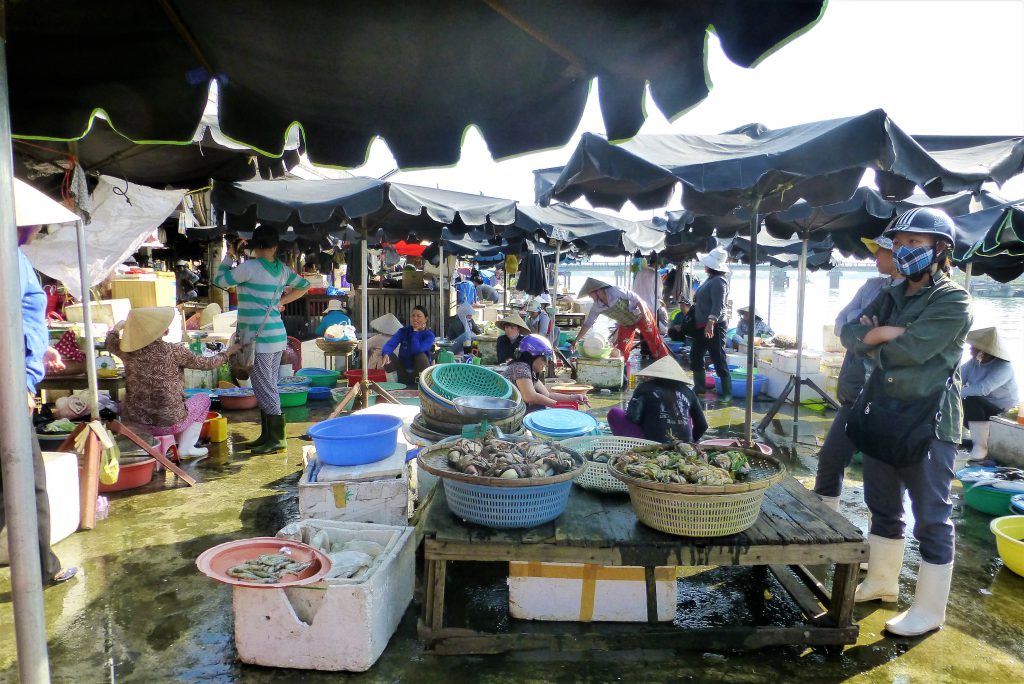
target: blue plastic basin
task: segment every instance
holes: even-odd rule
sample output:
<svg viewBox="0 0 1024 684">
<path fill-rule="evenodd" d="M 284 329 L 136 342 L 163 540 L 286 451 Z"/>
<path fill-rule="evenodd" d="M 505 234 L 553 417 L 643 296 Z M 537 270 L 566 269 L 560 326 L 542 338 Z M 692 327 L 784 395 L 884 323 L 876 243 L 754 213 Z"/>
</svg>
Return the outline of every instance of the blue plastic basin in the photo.
<svg viewBox="0 0 1024 684">
<path fill-rule="evenodd" d="M 736 398 L 745 397 L 747 386 L 746 378 L 739 379 L 734 375 L 732 379 L 732 396 Z M 754 390 L 753 394 L 756 396 L 764 392 L 767 384 L 767 377 L 755 375 L 753 384 Z M 721 393 L 721 379 L 715 376 L 716 391 Z"/>
<path fill-rule="evenodd" d="M 402 420 L 396 416 L 378 415 L 352 415 L 324 421 L 310 428 L 307 432 L 314 442 L 318 460 L 325 464 L 345 466 L 366 464 L 382 460 L 392 455 L 397 447 L 398 430 L 402 427 Z"/>
</svg>

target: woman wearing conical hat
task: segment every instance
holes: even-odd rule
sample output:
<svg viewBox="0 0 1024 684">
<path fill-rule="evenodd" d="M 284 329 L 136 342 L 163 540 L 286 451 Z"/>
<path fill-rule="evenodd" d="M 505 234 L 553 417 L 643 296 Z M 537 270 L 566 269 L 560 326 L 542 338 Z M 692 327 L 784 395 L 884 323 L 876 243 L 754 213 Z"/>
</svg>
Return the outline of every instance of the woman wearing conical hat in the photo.
<svg viewBox="0 0 1024 684">
<path fill-rule="evenodd" d="M 576 337 L 570 344 L 570 348 L 574 349 L 578 342 L 586 337 L 599 315 L 604 315 L 615 321 L 617 325 L 612 344 L 621 354 L 623 358 L 628 358 L 636 331 L 640 332 L 646 342 L 653 358 L 659 359 L 670 355 L 659 329 L 657 320 L 647 305 L 636 293 L 613 286 L 593 278 L 587 278 L 579 293 L 579 297 L 590 296 L 593 301 L 590 311 Z"/>
<path fill-rule="evenodd" d="M 610 408 L 607 417 L 608 423 L 614 435 L 664 442 L 674 439 L 690 442 L 698 441 L 707 429 L 708 425 L 699 401 L 692 388 L 693 380 L 692 375 L 681 367 L 672 356 L 665 356 L 637 373 L 638 378 L 644 382 L 639 383 L 625 411 L 618 407 Z"/>
<path fill-rule="evenodd" d="M 527 323 L 522 317 L 515 313 L 510 313 L 497 323 L 498 327 L 504 330 L 504 334 L 499 337 L 496 344 L 496 351 L 498 364 L 505 364 L 513 361 L 517 354 L 519 346 L 524 337 L 532 332 Z"/>
<path fill-rule="evenodd" d="M 162 341 L 174 319 L 175 311 L 173 307 L 132 308 L 126 321 L 119 323 L 108 333 L 105 344 L 107 350 L 121 358 L 125 364 L 126 394 L 121 413 L 126 422 L 142 427 L 154 436 L 175 435 L 179 458 L 205 456 L 208 450 L 195 447 L 210 406 L 210 397 L 201 393 L 185 400 L 182 368 L 213 370 L 226 363 L 229 355 L 238 349 L 238 345 L 234 345 L 226 351 L 212 357 L 200 357 L 182 345 Z"/>
<path fill-rule="evenodd" d="M 972 444 L 971 459 L 986 459 L 990 423 L 989 419 L 1015 406 L 1019 400 L 1018 388 L 1011 362 L 1011 352 L 1008 345 L 1004 344 L 995 326 L 969 332 L 965 340 L 970 346 L 971 357 L 961 368 L 964 423 L 970 430 Z"/>
</svg>

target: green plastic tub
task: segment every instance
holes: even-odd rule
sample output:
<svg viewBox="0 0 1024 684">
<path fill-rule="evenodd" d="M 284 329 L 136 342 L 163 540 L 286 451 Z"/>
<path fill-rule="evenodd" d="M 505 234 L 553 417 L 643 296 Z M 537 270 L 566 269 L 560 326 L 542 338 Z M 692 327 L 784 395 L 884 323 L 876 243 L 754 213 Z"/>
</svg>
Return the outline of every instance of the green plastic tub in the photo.
<svg viewBox="0 0 1024 684">
<path fill-rule="evenodd" d="M 279 388 L 280 403 L 282 408 L 287 408 L 307 405 L 308 397 L 308 389 L 303 387 L 297 387 L 295 388 Z"/>
<path fill-rule="evenodd" d="M 971 486 L 964 484 L 964 502 L 973 509 L 988 515 L 997 516 L 1007 515 L 1010 509 L 1010 499 L 1019 492 L 1012 490 L 1005 490 L 987 486 Z"/>
<path fill-rule="evenodd" d="M 310 386 L 317 387 L 324 387 L 333 388 L 337 386 L 341 373 L 338 371 L 313 367 L 311 368 L 302 368 L 296 374 L 310 379 Z"/>
</svg>

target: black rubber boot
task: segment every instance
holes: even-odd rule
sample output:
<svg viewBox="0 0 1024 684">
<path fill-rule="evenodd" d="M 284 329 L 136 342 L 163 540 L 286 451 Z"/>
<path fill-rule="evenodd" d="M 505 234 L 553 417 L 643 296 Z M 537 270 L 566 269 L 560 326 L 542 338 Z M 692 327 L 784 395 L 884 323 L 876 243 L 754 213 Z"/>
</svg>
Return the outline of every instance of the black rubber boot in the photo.
<svg viewBox="0 0 1024 684">
<path fill-rule="evenodd" d="M 722 391 L 719 399 L 728 401 L 732 399 L 732 379 L 730 375 L 723 376 L 725 377 L 720 376 L 721 387 Z"/>
<path fill-rule="evenodd" d="M 267 415 L 261 409 L 260 414 L 260 422 L 261 426 L 259 435 L 255 440 L 242 442 L 238 447 L 242 449 L 250 449 L 261 446 L 266 443 L 269 438 L 267 426 Z"/>
<path fill-rule="evenodd" d="M 264 454 L 276 452 L 286 449 L 285 426 L 285 420 L 283 415 L 266 415 L 268 436 L 267 441 L 263 444 L 250 450 L 251 454 Z"/>
</svg>

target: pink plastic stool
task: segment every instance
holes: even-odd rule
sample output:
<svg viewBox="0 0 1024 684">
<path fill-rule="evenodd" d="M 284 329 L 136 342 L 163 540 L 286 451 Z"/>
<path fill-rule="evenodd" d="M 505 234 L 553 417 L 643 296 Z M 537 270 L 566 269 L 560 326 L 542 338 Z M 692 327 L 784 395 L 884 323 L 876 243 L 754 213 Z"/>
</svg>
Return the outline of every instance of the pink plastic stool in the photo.
<svg viewBox="0 0 1024 684">
<path fill-rule="evenodd" d="M 176 446 L 176 440 L 174 435 L 153 436 L 159 444 L 153 448 L 162 455 L 167 456 L 171 461 L 175 463 L 179 462 Z M 161 464 L 157 462 L 156 466 L 157 472 L 163 468 Z M 173 455 L 169 455 L 173 449 Z"/>
</svg>

